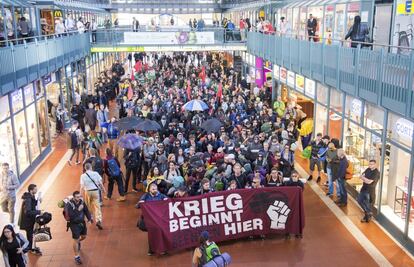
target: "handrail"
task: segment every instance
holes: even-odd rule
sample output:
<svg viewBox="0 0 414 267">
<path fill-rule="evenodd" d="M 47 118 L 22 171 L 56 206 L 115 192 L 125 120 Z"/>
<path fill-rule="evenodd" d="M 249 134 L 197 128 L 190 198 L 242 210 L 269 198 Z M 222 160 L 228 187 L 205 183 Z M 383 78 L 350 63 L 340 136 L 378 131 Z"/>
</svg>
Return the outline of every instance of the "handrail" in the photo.
<svg viewBox="0 0 414 267">
<path fill-rule="evenodd" d="M 75 30 L 71 31 L 67 31 L 63 33 L 58 34 L 56 33 L 44 35 L 39 35 L 24 37 L 9 39 L 1 41 L 0 42 L 0 47 L 2 43 L 8 44 L 11 43 L 18 43 L 22 41 L 25 41 L 35 39 L 41 39 L 55 37 L 59 37 L 68 35 L 81 34 L 78 30 Z M 89 32 L 87 31 L 83 32 L 85 33 Z"/>
<path fill-rule="evenodd" d="M 269 35 L 283 37 L 294 39 L 305 40 L 309 39 L 318 38 L 322 41 L 314 43 L 326 43 L 327 41 L 341 43 L 342 47 L 345 44 L 355 43 L 360 45 L 363 46 L 377 46 L 390 48 L 397 49 L 411 50 L 411 53 L 414 48 L 394 45 L 377 43 L 373 42 L 372 43 L 368 42 L 355 41 L 342 39 L 329 38 L 317 36 L 317 35 L 313 36 L 300 34 L 288 33 L 272 32 L 274 33 L 266 32 L 256 31 L 250 31 L 260 33 L 265 35 Z"/>
</svg>

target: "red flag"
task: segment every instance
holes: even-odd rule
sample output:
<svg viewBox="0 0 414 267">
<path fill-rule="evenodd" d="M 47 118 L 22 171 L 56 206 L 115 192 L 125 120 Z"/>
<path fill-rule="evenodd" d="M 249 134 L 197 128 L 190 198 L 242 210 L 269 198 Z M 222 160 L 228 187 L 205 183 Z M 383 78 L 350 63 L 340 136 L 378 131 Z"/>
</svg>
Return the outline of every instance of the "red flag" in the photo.
<svg viewBox="0 0 414 267">
<path fill-rule="evenodd" d="M 135 80 L 134 70 L 132 68 L 131 71 L 131 78 L 130 78 L 132 81 Z"/>
<path fill-rule="evenodd" d="M 127 96 L 128 100 L 131 100 L 132 99 L 134 94 L 131 86 L 128 87 Z"/>
<path fill-rule="evenodd" d="M 191 87 L 189 79 L 187 82 L 187 96 L 188 100 L 191 100 Z"/>
<path fill-rule="evenodd" d="M 221 100 L 223 93 L 222 83 L 220 82 L 218 86 L 217 97 L 215 97 L 219 100 L 217 101 L 221 101 Z"/>
<path fill-rule="evenodd" d="M 138 61 L 135 65 L 134 67 L 136 72 L 140 73 L 142 70 L 142 62 L 140 61 Z"/>
<path fill-rule="evenodd" d="M 202 69 L 199 75 L 199 76 L 202 80 L 204 84 L 205 83 L 206 75 L 206 71 L 205 66 L 202 66 Z"/>
</svg>

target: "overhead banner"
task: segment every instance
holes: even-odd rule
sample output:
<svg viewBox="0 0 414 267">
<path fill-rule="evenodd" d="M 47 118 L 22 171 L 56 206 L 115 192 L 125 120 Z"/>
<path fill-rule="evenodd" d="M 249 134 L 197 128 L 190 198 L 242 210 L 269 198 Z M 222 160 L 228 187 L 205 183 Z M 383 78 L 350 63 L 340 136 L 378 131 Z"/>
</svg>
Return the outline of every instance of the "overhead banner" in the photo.
<svg viewBox="0 0 414 267">
<path fill-rule="evenodd" d="M 191 31 L 187 32 L 124 32 L 124 44 L 135 44 L 144 45 L 148 44 L 159 45 L 167 45 L 176 44 L 180 45 L 193 44 L 214 44 L 214 32 L 200 32 Z"/>
<path fill-rule="evenodd" d="M 202 231 L 207 230 L 210 235 L 210 239 L 216 242 L 241 238 L 251 236 L 273 234 L 302 234 L 305 222 L 302 190 L 298 187 L 282 187 L 278 188 L 245 189 L 216 192 L 200 196 L 148 202 L 141 206 L 146 227 L 148 231 L 149 245 L 154 252 L 158 253 L 195 247 L 199 246 L 198 237 Z"/>
</svg>

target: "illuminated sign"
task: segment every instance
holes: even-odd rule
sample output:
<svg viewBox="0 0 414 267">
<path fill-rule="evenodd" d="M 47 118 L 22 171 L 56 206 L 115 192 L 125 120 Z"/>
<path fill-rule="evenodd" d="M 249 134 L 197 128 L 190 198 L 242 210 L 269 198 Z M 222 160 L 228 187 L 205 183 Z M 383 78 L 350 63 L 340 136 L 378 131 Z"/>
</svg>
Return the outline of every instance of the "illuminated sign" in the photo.
<svg viewBox="0 0 414 267">
<path fill-rule="evenodd" d="M 413 4 L 413 0 L 398 0 L 397 3 L 397 15 L 407 15 L 414 14 Z"/>
<path fill-rule="evenodd" d="M 315 88 L 316 86 L 315 81 L 314 81 L 310 79 L 306 78 L 305 81 L 305 94 L 311 97 L 312 98 L 316 97 L 315 96 Z"/>
<path fill-rule="evenodd" d="M 296 90 L 303 93 L 304 91 L 304 86 L 305 80 L 304 76 L 302 76 L 298 74 L 296 74 Z"/>
<path fill-rule="evenodd" d="M 402 118 L 401 118 L 399 119 L 398 119 L 394 126 L 395 132 L 400 136 L 404 138 L 407 138 L 412 139 L 413 131 L 414 127 L 412 122 L 406 119 Z"/>
<path fill-rule="evenodd" d="M 293 88 L 294 88 L 295 84 L 295 73 L 291 71 L 288 71 L 287 74 L 287 85 Z"/>
<path fill-rule="evenodd" d="M 221 46 L 182 46 L 173 45 L 169 46 L 131 46 L 109 47 L 92 47 L 91 50 L 92 53 L 116 52 L 174 52 L 197 51 L 246 51 L 247 47 L 243 45 Z"/>
<path fill-rule="evenodd" d="M 62 10 L 54 10 L 53 14 L 55 18 L 59 18 L 63 17 L 63 15 Z"/>
</svg>

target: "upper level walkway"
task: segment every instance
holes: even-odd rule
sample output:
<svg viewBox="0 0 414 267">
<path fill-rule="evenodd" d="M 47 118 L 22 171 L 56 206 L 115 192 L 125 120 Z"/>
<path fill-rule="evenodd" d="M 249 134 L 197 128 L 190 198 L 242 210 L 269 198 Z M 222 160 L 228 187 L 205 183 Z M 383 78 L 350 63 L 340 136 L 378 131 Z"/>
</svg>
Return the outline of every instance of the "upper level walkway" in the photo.
<svg viewBox="0 0 414 267">
<path fill-rule="evenodd" d="M 353 48 L 343 45 L 343 41 L 333 42 L 314 42 L 283 36 L 264 34 L 257 32 L 248 32 L 247 46 L 250 53 L 270 61 L 275 64 L 319 82 L 350 94 L 408 117 L 414 118 L 413 76 L 414 72 L 414 54 L 410 49 L 404 48 L 404 53 L 396 53 L 388 52 L 389 47 L 374 44 L 374 49 L 368 48 Z M 393 49 L 401 51 L 398 47 Z"/>
</svg>

